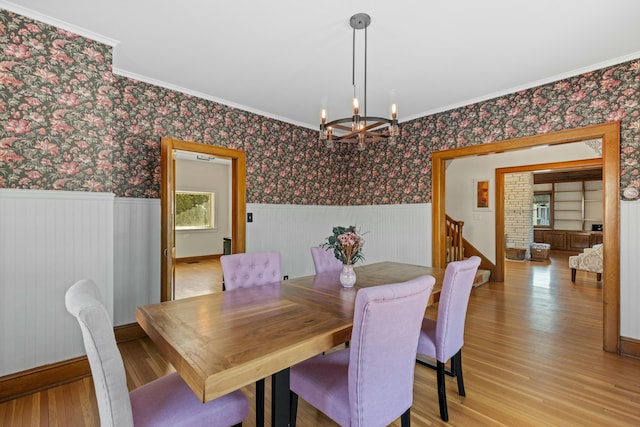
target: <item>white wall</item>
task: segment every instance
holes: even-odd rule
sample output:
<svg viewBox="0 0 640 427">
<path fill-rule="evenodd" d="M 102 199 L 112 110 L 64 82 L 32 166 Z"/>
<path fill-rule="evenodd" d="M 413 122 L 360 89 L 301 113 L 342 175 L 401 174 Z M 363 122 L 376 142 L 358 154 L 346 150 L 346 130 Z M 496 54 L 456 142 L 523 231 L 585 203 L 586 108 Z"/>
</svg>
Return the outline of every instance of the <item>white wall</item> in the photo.
<svg viewBox="0 0 640 427">
<path fill-rule="evenodd" d="M 620 336 L 636 339 L 640 339 L 640 296 L 640 283 L 638 279 L 640 275 L 640 200 L 633 201 L 621 201 L 620 238 L 620 306 L 621 315 L 620 324 Z"/>
<path fill-rule="evenodd" d="M 113 234 L 113 263 L 108 253 L 95 257 L 96 253 L 73 241 L 80 227 L 65 216 L 49 216 L 44 229 L 33 229 L 29 239 L 15 239 L 16 220 L 8 221 L 9 215 L 16 208 L 5 200 L 4 193 L 22 190 L 1 190 L 0 195 L 0 313 L 0 376 L 63 360 L 80 354 L 81 339 L 79 329 L 63 305 L 64 292 L 57 285 L 69 286 L 80 277 L 92 277 L 103 284 L 113 281 L 111 296 L 108 292 L 109 285 L 103 288 L 107 301 L 113 300 L 114 325 L 135 323 L 135 307 L 160 301 L 160 200 L 136 199 L 115 199 L 112 218 L 108 209 L 102 214 L 96 212 L 86 215 L 90 229 L 99 234 Z M 364 250 L 367 263 L 390 260 L 431 266 L 431 204 L 335 207 L 331 206 L 262 205 L 249 204 L 246 211 L 254 213 L 254 222 L 247 224 L 247 251 L 279 250 L 283 258 L 282 272 L 292 278 L 313 273 L 313 267 L 309 248 L 324 242 L 334 225 L 357 225 L 367 235 Z M 640 339 L 640 288 L 636 279 L 640 274 L 640 245 L 640 201 L 627 202 L 621 202 L 621 335 L 628 338 Z M 58 247 L 50 248 L 40 245 L 39 232 L 55 235 L 60 245 L 81 251 L 62 272 L 64 276 L 60 281 L 52 273 L 61 254 Z M 45 337 L 62 344 L 61 334 L 68 330 L 74 334 L 75 345 L 62 345 L 64 351 L 49 353 L 33 345 Z M 77 193 L 55 192 L 70 199 L 64 202 L 74 206 Z M 38 288 L 27 287 L 38 274 Z M 36 211 L 20 209 L 24 219 Z M 113 227 L 94 223 L 101 220 L 112 221 Z M 88 257 L 99 262 L 93 267 L 84 260 Z M 46 313 L 49 320 L 42 322 L 38 320 L 41 313 Z"/>
<path fill-rule="evenodd" d="M 464 221 L 463 233 L 465 238 L 495 264 L 495 169 L 506 167 L 586 159 L 602 157 L 584 143 L 572 143 L 540 148 L 529 149 L 526 154 L 526 161 L 523 162 L 523 154 L 521 150 L 489 155 L 455 159 L 448 166 L 446 170 L 446 213 L 454 219 Z M 482 211 L 473 210 L 473 181 L 477 179 L 490 181 L 490 209 Z"/>
<path fill-rule="evenodd" d="M 219 254 L 223 254 L 223 238 L 231 236 L 230 195 L 230 178 L 231 170 L 230 165 L 203 161 L 177 159 L 176 164 L 176 191 L 199 191 L 215 193 L 215 204 L 216 228 L 212 230 L 202 230 L 176 231 L 176 257 L 180 258 Z"/>
<path fill-rule="evenodd" d="M 66 310 L 64 300 L 67 289 L 78 280 L 85 278 L 94 279 L 110 315 L 118 302 L 114 301 L 114 281 L 113 246 L 114 232 L 113 211 L 114 195 L 109 193 L 26 190 L 0 189 L 0 376 L 76 357 L 85 353 L 78 322 Z"/>
<path fill-rule="evenodd" d="M 121 325 L 135 323 L 135 310 L 137 306 L 160 301 L 161 263 L 161 208 L 159 199 L 116 198 L 114 206 L 114 299 L 116 303 L 114 307 L 114 325 Z"/>
<path fill-rule="evenodd" d="M 323 244 L 331 233 L 334 226 L 348 226 L 355 225 L 364 235 L 365 244 L 363 251 L 365 258 L 364 264 L 388 260 L 430 266 L 432 258 L 431 245 L 431 204 L 359 206 L 316 206 L 247 204 L 247 212 L 253 213 L 253 223 L 247 223 L 246 252 L 271 251 L 280 251 L 282 256 L 282 274 L 292 278 L 315 273 L 309 248 Z"/>
</svg>

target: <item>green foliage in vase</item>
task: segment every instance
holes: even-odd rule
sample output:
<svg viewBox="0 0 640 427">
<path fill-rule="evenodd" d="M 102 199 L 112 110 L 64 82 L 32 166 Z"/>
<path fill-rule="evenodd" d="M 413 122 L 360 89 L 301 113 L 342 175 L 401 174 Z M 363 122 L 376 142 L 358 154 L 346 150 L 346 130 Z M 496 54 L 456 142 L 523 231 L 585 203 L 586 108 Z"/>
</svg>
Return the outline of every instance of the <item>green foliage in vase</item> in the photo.
<svg viewBox="0 0 640 427">
<path fill-rule="evenodd" d="M 362 250 L 364 244 L 364 240 L 361 234 L 357 231 L 355 226 L 346 227 L 338 226 L 333 228 L 333 234 L 325 239 L 328 241 L 321 245 L 323 248 L 332 249 L 336 258 L 346 265 L 352 265 L 365 259 Z"/>
</svg>

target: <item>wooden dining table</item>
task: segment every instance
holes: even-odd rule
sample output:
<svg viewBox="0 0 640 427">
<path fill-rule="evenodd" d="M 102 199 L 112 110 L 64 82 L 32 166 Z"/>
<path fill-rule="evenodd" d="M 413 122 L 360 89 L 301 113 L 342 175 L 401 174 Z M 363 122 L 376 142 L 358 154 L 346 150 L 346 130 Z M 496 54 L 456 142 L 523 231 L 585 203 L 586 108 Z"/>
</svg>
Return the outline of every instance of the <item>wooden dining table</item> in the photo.
<svg viewBox="0 0 640 427">
<path fill-rule="evenodd" d="M 210 401 L 267 377 L 272 376 L 272 426 L 287 426 L 289 422 L 289 367 L 348 341 L 351 335 L 355 298 L 358 289 L 366 287 L 402 282 L 424 275 L 432 275 L 437 280 L 429 303 L 437 301 L 444 274 L 443 269 L 393 262 L 380 262 L 354 268 L 358 278 L 353 288 L 343 288 L 339 281 L 339 271 L 302 277 L 266 285 L 238 289 L 137 307 L 136 319 L 164 357 L 168 360 L 202 402 Z"/>
</svg>

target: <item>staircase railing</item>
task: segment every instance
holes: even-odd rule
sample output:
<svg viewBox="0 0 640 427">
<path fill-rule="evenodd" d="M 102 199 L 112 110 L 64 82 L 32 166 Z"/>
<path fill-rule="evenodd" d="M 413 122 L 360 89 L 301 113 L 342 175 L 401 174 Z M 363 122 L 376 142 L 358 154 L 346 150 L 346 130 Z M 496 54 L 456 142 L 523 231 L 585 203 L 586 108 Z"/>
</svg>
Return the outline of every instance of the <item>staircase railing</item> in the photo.
<svg viewBox="0 0 640 427">
<path fill-rule="evenodd" d="M 463 230 L 464 221 L 457 221 L 446 215 L 446 240 L 445 244 L 446 252 L 446 262 L 458 261 L 464 259 Z"/>
</svg>

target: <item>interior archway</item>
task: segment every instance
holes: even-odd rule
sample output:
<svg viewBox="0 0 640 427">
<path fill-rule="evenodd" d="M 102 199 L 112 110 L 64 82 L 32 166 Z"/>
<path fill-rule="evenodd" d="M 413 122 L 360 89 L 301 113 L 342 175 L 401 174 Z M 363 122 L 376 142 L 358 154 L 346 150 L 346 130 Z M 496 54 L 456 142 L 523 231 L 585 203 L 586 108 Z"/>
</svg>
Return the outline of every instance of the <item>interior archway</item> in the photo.
<svg viewBox="0 0 640 427">
<path fill-rule="evenodd" d="M 446 264 L 445 245 L 445 225 L 446 205 L 445 200 L 446 176 L 446 160 L 475 155 L 484 155 L 545 145 L 556 145 L 601 138 L 602 142 L 603 192 L 603 228 L 608 231 L 603 235 L 604 255 L 603 294 L 603 347 L 605 351 L 619 352 L 620 330 L 619 294 L 620 280 L 619 264 L 620 260 L 619 245 L 620 132 L 619 123 L 615 122 L 545 134 L 436 152 L 432 154 L 433 240 L 433 266 L 442 267 Z M 496 227 L 496 268 L 504 260 L 503 228 Z M 499 281 L 503 280 L 504 266 L 496 273 Z"/>
</svg>

